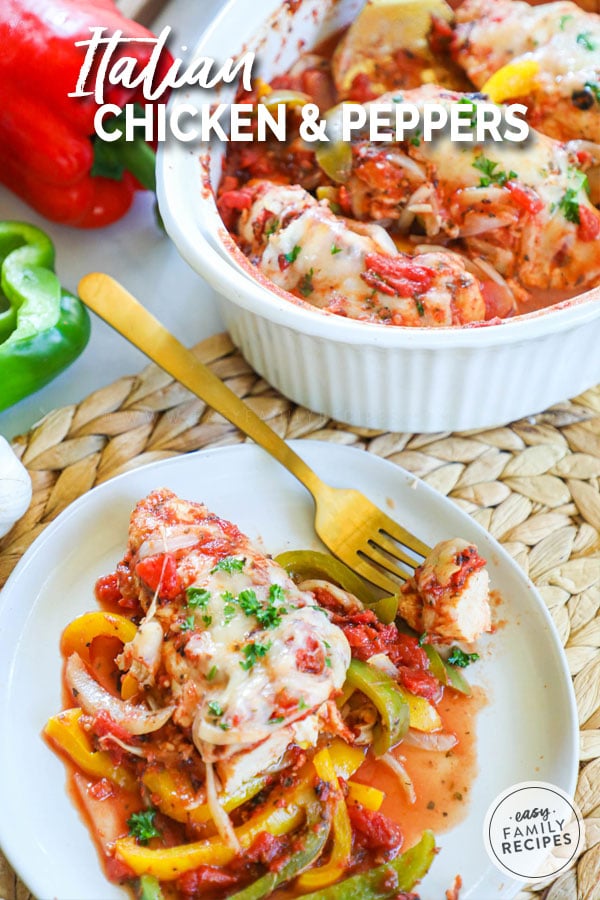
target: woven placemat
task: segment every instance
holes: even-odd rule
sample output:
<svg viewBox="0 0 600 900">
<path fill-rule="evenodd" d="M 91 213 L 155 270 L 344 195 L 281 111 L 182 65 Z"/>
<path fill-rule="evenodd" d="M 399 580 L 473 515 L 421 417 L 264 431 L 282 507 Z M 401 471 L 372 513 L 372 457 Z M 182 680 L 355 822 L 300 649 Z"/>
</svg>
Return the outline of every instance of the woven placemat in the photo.
<svg viewBox="0 0 600 900">
<path fill-rule="evenodd" d="M 549 886 L 519 893 L 520 900 L 600 900 L 600 556 L 600 386 L 541 414 L 504 427 L 453 434 L 386 433 L 347 426 L 301 408 L 281 396 L 250 368 L 226 335 L 217 335 L 195 348 L 198 356 L 283 437 L 316 439 L 356 446 L 403 466 L 449 497 L 493 534 L 539 587 L 565 647 L 579 708 L 581 771 L 576 798 L 586 822 L 587 848 L 575 866 Z M 245 439 L 237 430 L 153 364 L 136 377 L 125 377 L 91 395 L 80 404 L 55 410 L 13 445 L 33 478 L 33 499 L 28 513 L 0 543 L 0 587 L 29 545 L 64 508 L 95 485 L 139 465 L 197 449 L 236 443 Z M 0 854 L 0 900 L 29 900 L 30 896 Z"/>
</svg>

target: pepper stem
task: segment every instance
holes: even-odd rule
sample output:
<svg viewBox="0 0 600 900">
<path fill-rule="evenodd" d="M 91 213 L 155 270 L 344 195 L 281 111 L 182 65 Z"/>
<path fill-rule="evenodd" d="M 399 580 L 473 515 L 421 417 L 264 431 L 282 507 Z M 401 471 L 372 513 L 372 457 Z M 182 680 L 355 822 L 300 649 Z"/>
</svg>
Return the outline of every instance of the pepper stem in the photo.
<svg viewBox="0 0 600 900">
<path fill-rule="evenodd" d="M 123 133 L 117 140 L 109 142 L 98 137 L 93 138 L 94 152 L 94 161 L 91 171 L 91 175 L 118 180 L 122 179 L 124 171 L 130 172 L 146 190 L 156 191 L 155 165 L 156 155 L 154 151 L 139 134 L 134 134 L 133 140 L 127 141 Z M 112 132 L 123 125 L 124 112 L 104 123 L 105 131 Z"/>
</svg>

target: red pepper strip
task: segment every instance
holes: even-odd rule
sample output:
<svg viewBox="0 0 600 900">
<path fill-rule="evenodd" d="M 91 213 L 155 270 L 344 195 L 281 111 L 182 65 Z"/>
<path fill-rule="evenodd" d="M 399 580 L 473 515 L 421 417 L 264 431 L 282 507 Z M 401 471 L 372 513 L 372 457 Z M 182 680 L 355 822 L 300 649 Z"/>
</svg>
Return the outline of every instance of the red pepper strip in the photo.
<svg viewBox="0 0 600 900">
<path fill-rule="evenodd" d="M 365 256 L 365 262 L 367 269 L 361 276 L 370 286 L 383 293 L 394 296 L 408 297 L 424 293 L 429 289 L 433 281 L 434 273 L 432 269 L 417 263 L 409 256 L 401 255 L 394 257 L 381 254 L 370 253 Z"/>
<path fill-rule="evenodd" d="M 111 0 L 4 0 L 0 5 L 0 102 L 0 180 L 46 217 L 64 224 L 86 227 L 103 226 L 121 217 L 130 207 L 135 190 L 140 186 L 127 172 L 119 181 L 92 175 L 94 152 L 92 141 L 94 115 L 99 105 L 93 97 L 74 98 L 67 95 L 75 90 L 88 47 L 74 45 L 80 41 L 90 41 L 92 28 L 104 28 L 103 38 L 119 30 L 124 37 L 152 39 L 151 32 L 121 15 Z M 139 75 L 151 56 L 155 43 L 124 44 L 111 56 L 111 65 L 123 56 L 137 60 L 134 76 Z M 106 83 L 103 102 L 122 105 L 141 99 L 141 88 L 128 89 Z M 161 55 L 154 84 L 158 85 L 172 61 L 166 52 Z M 131 147 L 127 147 L 125 169 L 129 172 L 135 164 Z M 95 80 L 93 71 L 84 89 L 93 89 Z M 103 47 L 96 55 L 97 60 L 102 57 Z"/>
<path fill-rule="evenodd" d="M 597 239 L 600 234 L 600 216 L 595 210 L 594 211 L 580 203 L 579 208 L 579 217 L 578 236 L 580 240 L 585 242 Z"/>
</svg>

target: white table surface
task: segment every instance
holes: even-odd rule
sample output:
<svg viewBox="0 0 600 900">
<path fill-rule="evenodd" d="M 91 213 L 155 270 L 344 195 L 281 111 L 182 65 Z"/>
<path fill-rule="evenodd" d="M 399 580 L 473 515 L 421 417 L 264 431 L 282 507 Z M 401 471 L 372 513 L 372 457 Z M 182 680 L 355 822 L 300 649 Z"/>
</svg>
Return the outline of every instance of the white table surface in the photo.
<svg viewBox="0 0 600 900">
<path fill-rule="evenodd" d="M 56 246 L 57 272 L 64 286 L 75 291 L 80 278 L 90 271 L 105 271 L 117 278 L 183 342 L 189 346 L 224 329 L 217 311 L 213 290 L 180 258 L 170 239 L 156 227 L 152 210 L 153 198 L 146 192 L 138 194 L 132 208 L 125 218 L 106 228 L 88 231 L 60 226 L 43 219 L 5 188 L 0 185 L 0 219 L 15 219 L 37 224 L 49 234 Z M 144 356 L 94 316 L 90 341 L 85 351 L 74 364 L 43 389 L 0 414 L 0 434 L 8 438 L 28 430 L 43 416 L 54 408 L 81 401 L 92 392 L 125 374 L 135 374 L 148 362 Z M 176 53 L 178 43 L 193 46 L 204 28 L 223 4 L 224 0 L 171 0 L 152 27 L 158 31 L 167 24 L 173 27 L 172 48 Z"/>
</svg>

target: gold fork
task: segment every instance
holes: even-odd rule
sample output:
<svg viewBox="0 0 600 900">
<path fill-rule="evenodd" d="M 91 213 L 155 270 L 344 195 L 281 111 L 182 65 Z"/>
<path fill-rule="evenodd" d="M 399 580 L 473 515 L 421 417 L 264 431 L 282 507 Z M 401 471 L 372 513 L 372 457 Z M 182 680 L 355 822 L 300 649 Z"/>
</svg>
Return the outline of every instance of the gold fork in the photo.
<svg viewBox="0 0 600 900">
<path fill-rule="evenodd" d="M 335 488 L 323 482 L 307 464 L 221 380 L 188 350 L 118 282 L 106 274 L 92 273 L 82 279 L 77 290 L 85 304 L 123 336 L 178 381 L 236 426 L 277 460 L 301 482 L 312 495 L 316 505 L 315 530 L 326 547 L 359 575 L 388 593 L 394 593 L 420 563 L 430 548 L 401 526 L 357 490 Z"/>
</svg>

